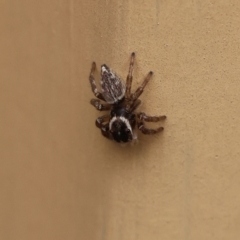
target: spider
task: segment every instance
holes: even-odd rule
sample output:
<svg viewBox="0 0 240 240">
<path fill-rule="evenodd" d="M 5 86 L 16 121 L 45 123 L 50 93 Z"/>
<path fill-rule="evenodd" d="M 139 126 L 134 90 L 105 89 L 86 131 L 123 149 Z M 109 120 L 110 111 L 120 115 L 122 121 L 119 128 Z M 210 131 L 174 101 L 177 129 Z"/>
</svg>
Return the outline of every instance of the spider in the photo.
<svg viewBox="0 0 240 240">
<path fill-rule="evenodd" d="M 161 127 L 154 129 L 150 129 L 145 126 L 144 122 L 157 122 L 166 119 L 166 116 L 149 116 L 142 112 L 135 112 L 141 102 L 139 98 L 150 79 L 153 74 L 151 70 L 140 85 L 135 92 L 131 92 L 132 79 L 133 79 L 132 75 L 135 57 L 134 51 L 131 55 L 129 70 L 126 83 L 111 69 L 104 63 L 101 67 L 101 78 L 100 82 L 101 86 L 101 92 L 98 91 L 94 77 L 94 73 L 96 68 L 96 64 L 94 61 L 92 64 L 91 70 L 89 78 L 93 94 L 99 99 L 91 99 L 90 103 L 99 111 L 110 111 L 110 113 L 97 118 L 96 121 L 96 126 L 101 129 L 102 135 L 111 140 L 115 140 L 117 142 L 125 143 L 137 139 L 137 136 L 134 130 L 136 126 L 143 134 L 155 134 L 162 131 L 165 128 Z M 100 100 L 107 102 L 103 104 Z"/>
</svg>

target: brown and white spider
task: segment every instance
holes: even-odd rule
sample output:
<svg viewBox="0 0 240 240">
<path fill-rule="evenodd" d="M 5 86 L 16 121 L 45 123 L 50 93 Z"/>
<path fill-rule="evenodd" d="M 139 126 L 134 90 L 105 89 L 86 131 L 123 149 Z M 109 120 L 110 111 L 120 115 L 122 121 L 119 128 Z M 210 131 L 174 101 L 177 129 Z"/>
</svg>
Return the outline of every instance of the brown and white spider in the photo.
<svg viewBox="0 0 240 240">
<path fill-rule="evenodd" d="M 165 128 L 161 127 L 154 129 L 145 128 L 144 122 L 157 122 L 166 119 L 166 116 L 149 116 L 142 112 L 136 113 L 134 112 L 140 104 L 142 102 L 138 99 L 153 74 L 152 70 L 148 73 L 143 82 L 134 93 L 131 93 L 132 77 L 133 68 L 135 57 L 134 51 L 131 55 L 129 70 L 126 82 L 126 86 L 123 80 L 112 70 L 104 63 L 101 67 L 101 78 L 100 82 L 101 86 L 101 92 L 98 91 L 94 77 L 94 72 L 96 68 L 96 64 L 94 61 L 92 64 L 91 70 L 89 78 L 92 90 L 94 94 L 98 99 L 91 99 L 91 103 L 97 110 L 101 111 L 110 110 L 110 113 L 97 118 L 96 122 L 96 126 L 101 129 L 102 135 L 117 142 L 129 142 L 137 138 L 134 130 L 136 126 L 144 134 L 154 134 L 162 131 Z M 105 105 L 99 100 L 106 101 Z"/>
</svg>

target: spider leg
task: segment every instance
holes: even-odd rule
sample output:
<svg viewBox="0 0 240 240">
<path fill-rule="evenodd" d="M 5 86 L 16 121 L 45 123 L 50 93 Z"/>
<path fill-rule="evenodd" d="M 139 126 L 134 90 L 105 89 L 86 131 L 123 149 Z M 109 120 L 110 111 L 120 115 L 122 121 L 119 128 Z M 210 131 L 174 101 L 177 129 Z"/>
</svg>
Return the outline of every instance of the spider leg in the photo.
<svg viewBox="0 0 240 240">
<path fill-rule="evenodd" d="M 133 52 L 132 51 L 130 63 L 129 70 L 126 82 L 126 92 L 125 94 L 126 98 L 130 98 L 131 92 L 132 79 L 133 65 L 134 67 L 135 53 Z"/>
<path fill-rule="evenodd" d="M 96 122 L 96 126 L 101 129 L 101 131 L 102 135 L 109 139 L 112 139 L 112 136 L 110 131 L 109 130 L 109 122 L 108 124 L 109 119 L 109 115 L 104 115 L 102 116 L 98 118 L 97 118 Z"/>
<path fill-rule="evenodd" d="M 146 128 L 143 122 L 139 122 L 138 125 L 138 129 L 144 134 L 155 134 L 164 130 L 164 128 L 162 127 L 160 127 L 156 129 L 152 129 Z"/>
<path fill-rule="evenodd" d="M 143 82 L 140 87 L 138 87 L 136 91 L 132 94 L 132 101 L 134 101 L 139 98 L 139 97 L 142 93 L 145 87 L 149 81 L 151 77 L 153 74 L 153 73 L 151 70 L 145 78 Z"/>
<path fill-rule="evenodd" d="M 106 124 L 102 126 L 101 131 L 102 135 L 107 138 L 111 140 L 113 139 L 111 132 L 109 130 L 109 126 L 110 125 Z"/>
<path fill-rule="evenodd" d="M 130 110 L 131 112 L 135 111 L 141 103 L 141 100 L 138 99 L 131 105 Z M 128 110 L 128 105 L 127 108 Z"/>
<path fill-rule="evenodd" d="M 109 104 L 103 104 L 99 101 L 101 100 L 95 99 L 91 99 L 90 103 L 98 110 L 101 111 L 109 110 L 111 109 L 111 105 Z"/>
<path fill-rule="evenodd" d="M 149 116 L 144 113 L 145 112 L 141 112 L 137 114 L 137 118 L 138 117 L 140 121 L 152 122 L 156 122 L 166 119 L 166 116 L 165 115 L 159 116 Z"/>
<path fill-rule="evenodd" d="M 96 126 L 101 129 L 102 127 L 103 125 L 104 127 L 104 123 L 108 122 L 110 117 L 107 113 L 106 115 L 104 115 L 100 117 L 97 118 L 95 124 L 96 122 Z"/>
<path fill-rule="evenodd" d="M 96 68 L 96 63 L 94 62 L 93 61 L 90 73 L 89 80 L 91 85 L 92 91 L 96 97 L 104 101 L 105 101 L 104 97 L 103 97 L 102 93 L 101 93 L 98 91 L 94 77 L 94 73 Z"/>
<path fill-rule="evenodd" d="M 144 122 L 144 121 L 149 122 L 158 122 L 158 121 L 166 119 L 166 116 L 149 116 L 142 112 L 138 113 L 137 116 L 138 120 L 137 125 L 139 130 L 144 134 L 155 134 L 164 130 L 163 126 L 156 129 L 150 129 L 145 127 Z"/>
</svg>

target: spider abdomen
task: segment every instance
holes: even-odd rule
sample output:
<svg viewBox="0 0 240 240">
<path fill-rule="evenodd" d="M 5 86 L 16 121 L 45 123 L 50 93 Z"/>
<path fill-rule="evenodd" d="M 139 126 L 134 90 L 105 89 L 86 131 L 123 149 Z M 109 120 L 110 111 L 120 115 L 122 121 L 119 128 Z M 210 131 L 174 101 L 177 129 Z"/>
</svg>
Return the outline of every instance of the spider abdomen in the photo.
<svg viewBox="0 0 240 240">
<path fill-rule="evenodd" d="M 106 65 L 104 63 L 101 67 L 101 88 L 103 96 L 107 103 L 114 104 L 120 101 L 124 98 L 125 94 L 126 88 L 125 84 L 119 76 Z"/>
</svg>

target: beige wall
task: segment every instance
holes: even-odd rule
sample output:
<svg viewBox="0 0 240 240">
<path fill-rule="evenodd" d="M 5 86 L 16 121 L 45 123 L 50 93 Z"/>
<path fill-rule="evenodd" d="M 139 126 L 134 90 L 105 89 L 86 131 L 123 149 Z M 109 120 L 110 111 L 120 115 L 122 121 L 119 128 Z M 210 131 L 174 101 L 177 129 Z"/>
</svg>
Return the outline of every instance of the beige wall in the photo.
<svg viewBox="0 0 240 240">
<path fill-rule="evenodd" d="M 43 239 L 120 240 L 159 240 L 235 240 L 240 239 L 240 103 L 240 0 L 202 1 L 193 0 L 146 1 L 97 1 L 52 0 L 34 1 L 8 1 L 0 0 L 0 154 L 0 239 L 33 240 Z M 150 114 L 166 114 L 165 131 L 157 136 L 140 136 L 139 145 L 122 147 L 102 137 L 94 122 L 100 114 L 88 102 L 93 97 L 88 80 L 91 61 L 96 60 L 99 74 L 99 64 L 107 63 L 125 78 L 131 51 L 136 51 L 137 55 L 134 77 L 134 86 L 140 83 L 147 72 L 152 69 L 155 74 L 141 98 L 143 103 L 140 109 Z"/>
</svg>

